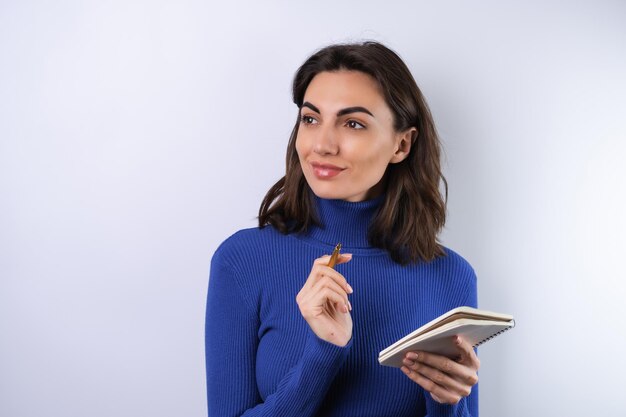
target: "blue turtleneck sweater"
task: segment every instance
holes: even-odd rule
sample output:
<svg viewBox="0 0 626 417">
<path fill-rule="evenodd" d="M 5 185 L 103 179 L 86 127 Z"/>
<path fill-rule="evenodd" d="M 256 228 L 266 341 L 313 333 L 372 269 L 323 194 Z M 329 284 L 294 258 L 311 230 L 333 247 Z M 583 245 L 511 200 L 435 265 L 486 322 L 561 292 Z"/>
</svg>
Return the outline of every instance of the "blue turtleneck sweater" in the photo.
<svg viewBox="0 0 626 417">
<path fill-rule="evenodd" d="M 476 278 L 470 265 L 456 253 L 446 249 L 446 255 L 431 262 L 402 266 L 393 262 L 386 251 L 371 247 L 367 238 L 368 226 L 381 198 L 358 203 L 317 199 L 317 209 L 323 227 L 312 227 L 307 233 L 283 235 L 270 226 L 239 231 L 228 239 L 217 249 L 211 264 L 206 319 L 206 351 L 208 407 L 210 417 L 241 416 L 316 416 L 359 417 L 478 416 L 477 387 L 457 405 L 440 405 L 399 369 L 381 366 L 377 361 L 379 351 L 415 329 L 450 309 L 461 305 L 476 306 Z M 351 296 L 353 327 L 352 339 L 346 347 L 338 347 L 320 339 L 312 332 L 300 313 L 295 298 L 309 275 L 314 259 L 331 252 L 338 241 L 343 244 L 343 253 L 353 253 L 352 260 L 335 268 L 346 277 L 355 292 Z"/>
</svg>

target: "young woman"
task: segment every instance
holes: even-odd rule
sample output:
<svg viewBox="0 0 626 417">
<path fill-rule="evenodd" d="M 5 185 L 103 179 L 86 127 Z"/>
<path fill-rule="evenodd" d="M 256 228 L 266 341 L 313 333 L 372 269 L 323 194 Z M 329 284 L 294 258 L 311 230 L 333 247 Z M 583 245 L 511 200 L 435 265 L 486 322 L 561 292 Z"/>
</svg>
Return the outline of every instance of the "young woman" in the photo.
<svg viewBox="0 0 626 417">
<path fill-rule="evenodd" d="M 311 56 L 297 71 L 293 85 L 293 99 L 298 108 L 298 117 L 288 145 L 286 175 L 270 189 L 261 205 L 258 228 L 239 231 L 222 244 L 212 258 L 206 318 L 206 352 L 209 416 L 478 416 L 477 384 L 478 357 L 465 340 L 456 339 L 459 355 L 456 360 L 423 352 L 408 352 L 402 370 L 378 365 L 378 352 L 406 334 L 452 308 L 463 305 L 476 306 L 476 278 L 470 265 L 454 252 L 441 246 L 436 238 L 445 221 L 445 203 L 441 193 L 440 146 L 431 114 L 408 68 L 394 52 L 377 42 L 328 46 Z M 335 269 L 328 266 L 329 255 L 340 241 L 344 250 Z"/>
</svg>

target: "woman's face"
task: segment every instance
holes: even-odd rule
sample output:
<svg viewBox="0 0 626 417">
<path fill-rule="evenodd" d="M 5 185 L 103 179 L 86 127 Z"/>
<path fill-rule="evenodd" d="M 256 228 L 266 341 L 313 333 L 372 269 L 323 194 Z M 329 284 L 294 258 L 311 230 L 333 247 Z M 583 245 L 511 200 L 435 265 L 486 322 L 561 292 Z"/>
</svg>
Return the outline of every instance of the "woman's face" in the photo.
<svg viewBox="0 0 626 417">
<path fill-rule="evenodd" d="M 313 192 L 319 197 L 329 199 L 340 199 L 354 202 L 374 198 L 383 192 L 384 185 L 382 180 L 388 164 L 400 162 L 408 156 L 415 127 L 399 133 L 394 130 L 392 113 L 385 100 L 376 81 L 370 76 L 362 72 L 341 70 L 334 72 L 321 72 L 313 78 L 306 91 L 300 113 L 300 123 L 296 140 L 296 149 L 304 175 Z"/>
</svg>

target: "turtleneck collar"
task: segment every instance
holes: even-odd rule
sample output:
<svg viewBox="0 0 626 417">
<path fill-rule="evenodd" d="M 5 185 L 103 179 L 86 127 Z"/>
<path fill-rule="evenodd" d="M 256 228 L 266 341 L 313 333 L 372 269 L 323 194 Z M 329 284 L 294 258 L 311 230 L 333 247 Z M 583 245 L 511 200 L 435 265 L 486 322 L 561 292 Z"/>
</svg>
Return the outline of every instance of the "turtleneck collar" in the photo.
<svg viewBox="0 0 626 417">
<path fill-rule="evenodd" d="M 314 196 L 314 199 L 321 226 L 311 226 L 308 233 L 310 237 L 326 244 L 333 246 L 340 242 L 344 248 L 371 248 L 367 238 L 370 222 L 382 203 L 384 197 L 380 196 L 374 199 L 360 202 L 350 202 L 342 200 L 330 200 L 324 199 Z"/>
</svg>

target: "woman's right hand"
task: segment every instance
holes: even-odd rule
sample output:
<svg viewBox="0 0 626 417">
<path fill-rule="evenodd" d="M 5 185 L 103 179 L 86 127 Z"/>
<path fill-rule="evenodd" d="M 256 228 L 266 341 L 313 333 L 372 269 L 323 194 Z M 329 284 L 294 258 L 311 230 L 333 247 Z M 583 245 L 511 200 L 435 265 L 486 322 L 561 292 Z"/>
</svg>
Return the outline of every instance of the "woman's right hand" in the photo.
<svg viewBox="0 0 626 417">
<path fill-rule="evenodd" d="M 348 296 L 353 290 L 342 275 L 328 266 L 330 256 L 326 255 L 315 260 L 308 278 L 296 298 L 301 313 L 314 333 L 320 338 L 328 342 L 342 347 L 348 344 L 352 336 L 352 321 L 350 313 L 351 307 Z M 352 254 L 341 254 L 337 264 L 349 262 L 352 258 Z"/>
</svg>

